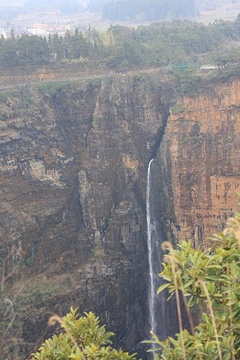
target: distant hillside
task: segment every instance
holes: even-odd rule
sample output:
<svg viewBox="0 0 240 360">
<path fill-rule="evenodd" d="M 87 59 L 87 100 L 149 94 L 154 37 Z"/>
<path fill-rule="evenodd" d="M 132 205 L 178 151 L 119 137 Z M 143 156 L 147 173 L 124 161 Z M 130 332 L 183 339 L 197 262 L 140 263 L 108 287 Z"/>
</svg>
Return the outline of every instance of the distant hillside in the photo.
<svg viewBox="0 0 240 360">
<path fill-rule="evenodd" d="M 207 26 L 187 20 L 180 20 L 157 22 L 148 27 L 130 28 L 119 26 L 111 26 L 106 32 L 99 32 L 90 29 L 85 33 L 78 31 L 73 32 L 67 31 L 65 36 L 54 34 L 44 38 L 34 35 L 13 36 L 7 39 L 0 38 L 0 70 L 17 66 L 32 65 L 37 66 L 76 60 L 80 64 L 86 68 L 98 67 L 115 69 L 128 68 L 137 68 L 163 66 L 172 66 L 176 69 L 176 64 L 184 64 L 184 67 L 196 68 L 206 64 L 215 64 L 221 66 L 240 64 L 240 53 L 239 49 L 240 37 L 240 16 L 233 22 L 219 21 Z"/>
<path fill-rule="evenodd" d="M 214 11 L 217 9 L 232 5 L 240 2 L 240 0 L 130 0 L 89 0 L 88 6 L 88 10 L 92 12 L 102 12 L 103 19 L 115 21 L 134 20 L 153 20 L 186 18 L 190 18 L 198 16 L 205 11 Z"/>
<path fill-rule="evenodd" d="M 126 20 L 130 19 L 139 18 L 146 20 L 172 19 L 193 17 L 197 15 L 197 10 L 195 0 L 130 0 L 110 0 L 103 5 L 102 15 L 104 19 L 114 20 Z"/>
</svg>

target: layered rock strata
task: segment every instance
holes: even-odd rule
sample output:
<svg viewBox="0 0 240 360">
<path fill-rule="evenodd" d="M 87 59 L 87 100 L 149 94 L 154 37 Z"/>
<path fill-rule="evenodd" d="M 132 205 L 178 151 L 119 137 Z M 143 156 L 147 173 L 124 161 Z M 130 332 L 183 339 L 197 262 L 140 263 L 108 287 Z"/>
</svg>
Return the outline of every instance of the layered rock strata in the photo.
<svg viewBox="0 0 240 360">
<path fill-rule="evenodd" d="M 240 189 L 240 100 L 239 79 L 230 83 L 218 84 L 212 93 L 204 94 L 195 98 L 184 98 L 180 100 L 172 107 L 170 116 L 168 120 L 165 135 L 158 152 L 159 184 L 159 199 L 162 219 L 166 230 L 166 236 L 173 236 L 176 241 L 183 239 L 190 239 L 196 245 L 207 245 L 211 234 L 219 232 L 224 228 L 226 221 L 238 208 L 239 198 L 237 194 Z"/>
<path fill-rule="evenodd" d="M 55 83 L 43 84 L 39 87 L 24 86 L 1 93 L 0 136 L 0 194 L 1 198 L 0 213 L 1 259 L 8 275 L 6 282 L 8 298 L 18 291 L 20 282 L 23 287 L 15 301 L 20 320 L 23 321 L 22 336 L 25 342 L 37 342 L 46 332 L 46 322 L 49 313 L 57 312 L 61 315 L 71 306 L 78 306 L 82 310 L 94 310 L 112 331 L 116 332 L 116 343 L 132 351 L 138 342 L 146 338 L 147 310 L 147 282 L 148 276 L 145 211 L 146 173 L 148 161 L 156 147 L 167 117 L 169 100 L 172 96 L 169 86 L 163 86 L 160 80 L 154 76 L 133 75 L 129 76 L 124 75 L 100 80 L 90 80 L 79 83 Z"/>
</svg>

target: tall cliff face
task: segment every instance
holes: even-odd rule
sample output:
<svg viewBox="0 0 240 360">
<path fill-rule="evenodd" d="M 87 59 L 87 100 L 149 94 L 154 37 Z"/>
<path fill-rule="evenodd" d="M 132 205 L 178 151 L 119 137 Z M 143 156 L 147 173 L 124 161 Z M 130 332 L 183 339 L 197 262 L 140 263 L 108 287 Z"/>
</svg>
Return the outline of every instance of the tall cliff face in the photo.
<svg viewBox="0 0 240 360">
<path fill-rule="evenodd" d="M 225 224 L 227 219 L 238 207 L 239 200 L 237 193 L 240 189 L 240 92 L 239 88 L 240 82 L 236 80 L 230 83 L 217 85 L 211 95 L 202 95 L 196 98 L 185 98 L 180 100 L 172 109 L 168 122 L 164 138 L 158 153 L 158 165 L 159 201 L 163 204 L 159 206 L 166 234 L 176 239 L 191 239 L 195 245 L 207 244 L 209 235 L 221 231 Z"/>
<path fill-rule="evenodd" d="M 37 342 L 46 331 L 46 322 L 49 312 L 65 313 L 70 305 L 79 306 L 80 310 L 94 310 L 117 336 L 116 343 L 132 350 L 134 345 L 144 338 L 147 319 L 147 280 L 148 274 L 146 236 L 145 203 L 147 164 L 162 132 L 171 96 L 170 88 L 163 86 L 155 76 L 123 76 L 103 80 L 91 81 L 54 88 L 53 84 L 35 88 L 24 87 L 2 95 L 0 123 L 0 170 L 1 194 L 0 217 L 1 259 L 5 259 L 8 278 L 6 282 L 7 296 L 11 298 L 14 291 L 18 293 L 15 302 L 19 317 L 23 323 L 22 336 L 25 342 Z"/>
<path fill-rule="evenodd" d="M 116 343 L 130 350 L 146 337 L 148 272 L 146 237 L 146 182 L 148 161 L 154 155 L 155 209 L 159 215 L 166 238 L 172 237 L 176 241 L 183 238 L 192 239 L 194 244 L 203 244 L 211 233 L 219 231 L 238 204 L 236 193 L 240 188 L 240 100 L 239 81 L 216 86 L 213 95 L 203 95 L 195 99 L 184 98 L 171 108 L 174 95 L 169 79 L 163 79 L 159 72 L 142 75 L 119 75 L 106 79 L 90 80 L 72 84 L 44 84 L 40 87 L 24 87 L 0 94 L 0 197 L 0 250 L 1 266 L 5 271 L 6 296 L 14 300 L 15 310 L 22 325 L 20 334 L 25 342 L 36 343 L 51 332 L 46 333 L 47 320 L 51 312 L 65 313 L 71 305 L 78 306 L 80 311 L 94 310 L 112 331 L 116 332 Z M 34 347 L 27 347 L 21 350 L 26 353 Z"/>
</svg>

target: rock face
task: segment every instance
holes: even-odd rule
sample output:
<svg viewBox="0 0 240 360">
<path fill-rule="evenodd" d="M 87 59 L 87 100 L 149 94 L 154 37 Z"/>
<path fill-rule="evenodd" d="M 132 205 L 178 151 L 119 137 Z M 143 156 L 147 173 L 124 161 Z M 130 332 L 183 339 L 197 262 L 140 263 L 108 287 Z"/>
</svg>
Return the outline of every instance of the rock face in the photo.
<svg viewBox="0 0 240 360">
<path fill-rule="evenodd" d="M 148 162 L 156 147 L 167 117 L 171 91 L 154 76 L 123 76 L 101 80 L 89 81 L 78 84 L 44 84 L 39 88 L 24 87 L 1 95 L 0 170 L 1 194 L 0 217 L 1 259 L 5 259 L 8 278 L 6 284 L 9 298 L 22 282 L 23 287 L 16 299 L 16 307 L 23 323 L 22 336 L 25 342 L 36 342 L 46 334 L 46 323 L 49 312 L 65 313 L 72 304 L 83 310 L 94 310 L 116 335 L 116 343 L 132 351 L 138 342 L 146 338 L 147 310 L 147 280 L 148 276 L 145 211 L 146 176 Z M 33 349 L 26 347 L 25 353 Z"/>
<path fill-rule="evenodd" d="M 158 201 L 163 205 L 159 205 L 166 235 L 172 237 L 176 240 L 191 239 L 194 245 L 206 245 L 211 234 L 221 231 L 225 225 L 226 221 L 238 208 L 239 198 L 236 193 L 240 190 L 240 100 L 239 80 L 215 86 L 214 94 L 202 95 L 194 99 L 187 98 L 181 99 L 172 109 L 167 124 L 165 135 L 158 152 L 158 169 L 159 197 Z"/>
<path fill-rule="evenodd" d="M 20 335 L 25 342 L 35 345 L 52 331 L 46 331 L 47 319 L 52 312 L 65 313 L 71 305 L 78 306 L 80 311 L 89 310 L 96 312 L 112 331 L 116 333 L 115 342 L 125 349 L 136 350 L 140 341 L 147 337 L 148 325 L 147 294 L 148 282 L 146 214 L 146 183 L 148 162 L 154 155 L 156 197 L 155 204 L 166 237 L 176 240 L 185 238 L 192 239 L 195 245 L 206 243 L 209 235 L 220 230 L 239 203 L 236 194 L 240 189 L 240 81 L 216 86 L 214 94 L 191 99 L 185 98 L 173 106 L 174 91 L 169 79 L 163 79 L 160 73 L 142 75 L 118 75 L 104 79 L 90 80 L 72 84 L 61 83 L 43 84 L 39 87 L 23 87 L 0 94 L 0 197 L 0 255 L 5 276 L 6 294 L 9 299 L 14 298 L 14 306 L 21 324 Z M 21 349 L 25 354 L 34 349 L 32 345 Z"/>
</svg>

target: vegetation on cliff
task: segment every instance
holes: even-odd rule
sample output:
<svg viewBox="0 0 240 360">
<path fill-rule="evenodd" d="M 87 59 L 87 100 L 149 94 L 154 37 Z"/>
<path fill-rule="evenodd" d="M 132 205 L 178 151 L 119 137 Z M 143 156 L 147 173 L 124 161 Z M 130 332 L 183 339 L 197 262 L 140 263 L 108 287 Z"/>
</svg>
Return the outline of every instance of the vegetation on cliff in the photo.
<svg viewBox="0 0 240 360">
<path fill-rule="evenodd" d="M 180 332 L 175 339 L 170 337 L 165 341 L 160 341 L 156 335 L 152 334 L 153 340 L 148 342 L 156 345 L 153 349 L 156 359 L 188 360 L 192 359 L 207 360 L 212 359 L 221 360 L 240 359 L 240 353 L 240 251 L 240 213 L 237 213 L 234 218 L 229 219 L 227 228 L 221 233 L 212 237 L 212 244 L 207 250 L 194 249 L 189 242 L 184 242 L 174 250 L 169 243 L 162 244 L 169 251 L 165 258 L 164 269 L 160 275 L 167 282 L 158 289 L 158 293 L 167 288 L 171 294 L 175 293 L 178 310 Z M 188 315 L 191 331 L 183 330 L 181 320 L 181 310 L 179 298 L 180 291 L 183 296 L 185 308 Z M 199 324 L 194 327 L 191 311 L 196 304 L 202 312 L 202 318 Z"/>
<path fill-rule="evenodd" d="M 107 74 L 111 76 L 116 72 L 120 75 L 133 70 L 137 76 L 137 71 L 144 69 L 153 70 L 160 67 L 165 74 L 172 76 L 178 81 L 178 93 L 182 96 L 196 96 L 203 90 L 211 90 L 216 81 L 239 77 L 239 66 L 240 60 L 239 41 L 240 15 L 234 22 L 218 21 L 207 26 L 189 21 L 176 20 L 172 22 L 154 23 L 149 26 L 141 26 L 136 29 L 119 26 L 111 26 L 107 31 L 99 32 L 90 29 L 84 34 L 77 29 L 73 32 L 67 31 L 63 37 L 57 34 L 44 38 L 34 35 L 23 35 L 19 37 L 12 35 L 9 39 L 0 38 L 0 71 L 13 80 L 12 73 L 17 74 L 26 82 L 26 75 L 35 76 L 42 81 L 58 74 L 65 81 L 74 74 L 89 78 L 94 77 L 96 73 Z"/>
</svg>

